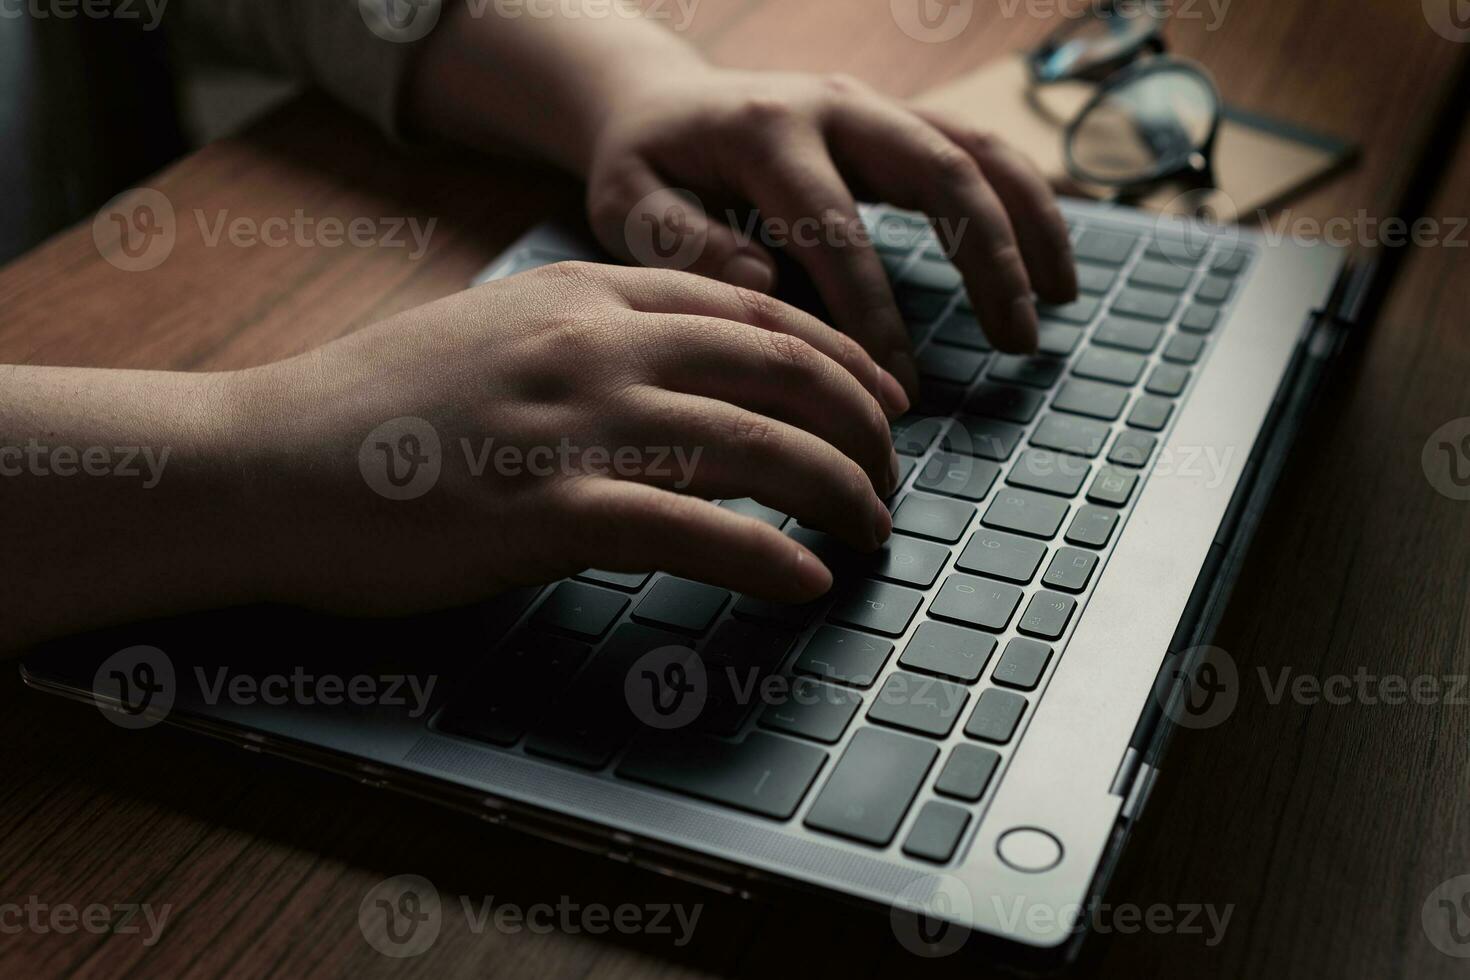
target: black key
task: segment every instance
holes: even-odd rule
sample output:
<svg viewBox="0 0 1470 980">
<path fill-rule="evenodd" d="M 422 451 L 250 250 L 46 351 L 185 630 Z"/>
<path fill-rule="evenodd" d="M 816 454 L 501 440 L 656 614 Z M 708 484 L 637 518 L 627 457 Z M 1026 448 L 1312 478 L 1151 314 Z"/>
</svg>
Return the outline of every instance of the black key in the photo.
<svg viewBox="0 0 1470 980">
<path fill-rule="evenodd" d="M 944 450 L 951 453 L 1002 461 L 1008 458 L 1019 441 L 1024 431 L 1021 427 L 1010 423 L 971 415 L 964 415 L 957 418 L 945 436 L 942 445 Z"/>
<path fill-rule="evenodd" d="M 1030 581 L 1046 552 L 1046 547 L 1039 542 L 998 531 L 981 528 L 975 532 L 955 566 L 965 571 L 1024 584 Z"/>
<path fill-rule="evenodd" d="M 1038 349 L 1040 353 L 1060 357 L 1070 355 L 1077 347 L 1085 333 L 1083 328 L 1050 321 L 1042 321 L 1039 326 Z"/>
<path fill-rule="evenodd" d="M 974 414 L 1021 424 L 1029 423 L 1040 408 L 1045 396 L 1040 392 L 1025 388 L 981 382 L 966 400 L 966 409 Z"/>
<path fill-rule="evenodd" d="M 1052 405 L 1055 410 L 1112 421 L 1119 417 L 1128 398 L 1128 391 L 1115 385 L 1073 378 L 1068 380 L 1059 390 Z"/>
<path fill-rule="evenodd" d="M 1054 413 L 1045 417 L 1032 434 L 1031 439 L 1032 445 L 1089 457 L 1096 457 L 1110 432 L 1107 425 L 1088 419 Z"/>
<path fill-rule="evenodd" d="M 930 344 L 916 357 L 920 373 L 924 377 L 955 384 L 966 385 L 973 381 L 987 360 L 986 355 L 967 349 L 939 344 Z"/>
<path fill-rule="evenodd" d="M 1003 745 L 1011 739 L 1025 710 L 1027 703 L 1025 698 L 1016 693 L 989 687 L 981 694 L 964 730 L 967 736 Z"/>
<path fill-rule="evenodd" d="M 912 534 L 950 543 L 958 542 L 974 517 L 975 509 L 972 505 L 961 501 L 912 492 L 903 499 L 893 516 L 893 530 L 908 534 Z"/>
<path fill-rule="evenodd" d="M 628 601 L 623 595 L 576 582 L 559 583 L 532 616 L 532 622 L 537 625 L 592 639 L 600 638 L 620 616 Z"/>
<path fill-rule="evenodd" d="M 891 426 L 894 448 L 898 453 L 920 456 L 926 453 L 944 427 L 946 419 L 941 418 L 908 414 L 894 421 Z"/>
<path fill-rule="evenodd" d="M 1023 637 L 1016 637 L 1009 642 L 992 675 L 992 682 L 1023 690 L 1032 690 L 1036 688 L 1052 655 L 1052 648 L 1045 643 Z"/>
<path fill-rule="evenodd" d="M 943 738 L 952 730 L 969 698 L 968 690 L 958 685 L 930 677 L 899 671 L 889 675 L 866 715 L 869 720 L 914 732 Z"/>
<path fill-rule="evenodd" d="M 785 524 L 787 516 L 781 512 L 765 506 L 749 498 L 722 501 L 720 507 L 754 518 L 779 529 Z"/>
<path fill-rule="evenodd" d="M 923 806 L 902 848 L 905 853 L 914 857 L 941 864 L 950 860 L 970 820 L 970 812 L 960 807 L 937 801 L 930 801 Z"/>
<path fill-rule="evenodd" d="M 963 403 L 967 386 L 929 379 L 921 386 L 918 401 L 913 408 L 916 413 L 931 416 L 947 416 L 958 410 Z"/>
<path fill-rule="evenodd" d="M 1072 367 L 1072 373 L 1080 378 L 1089 378 L 1121 385 L 1132 385 L 1144 376 L 1144 368 L 1148 363 L 1147 358 L 1125 351 L 1115 351 L 1105 347 L 1089 347 Z"/>
<path fill-rule="evenodd" d="M 1005 629 L 1022 597 L 1021 589 L 994 580 L 953 573 L 946 580 L 939 593 L 932 601 L 929 610 L 932 616 L 998 632 Z"/>
<path fill-rule="evenodd" d="M 1046 449 L 1029 449 L 1020 455 L 1006 478 L 1009 484 L 1068 497 L 1076 496 L 1091 470 L 1087 459 Z"/>
<path fill-rule="evenodd" d="M 1073 548 L 1063 547 L 1056 552 L 1042 581 L 1046 586 L 1076 592 L 1084 590 L 1098 561 L 1096 554 Z"/>
<path fill-rule="evenodd" d="M 1152 431 L 1160 431 L 1165 427 L 1173 409 L 1173 403 L 1165 399 L 1151 395 L 1143 395 L 1136 401 L 1128 416 L 1127 425 Z"/>
<path fill-rule="evenodd" d="M 1180 326 L 1183 330 L 1200 333 L 1206 333 L 1212 330 L 1218 321 L 1219 312 L 1216 308 L 1199 304 L 1191 304 L 1181 319 Z"/>
<path fill-rule="evenodd" d="M 821 599 L 801 604 L 781 603 L 742 595 L 734 605 L 732 611 L 736 616 L 746 619 L 798 628 L 806 625 L 818 612 L 822 603 Z"/>
<path fill-rule="evenodd" d="M 503 746 L 513 745 L 551 704 L 592 650 L 588 645 L 568 638 L 522 630 L 503 643 L 438 720 L 437 727 L 454 734 Z"/>
<path fill-rule="evenodd" d="M 624 573 L 593 569 L 588 569 L 575 577 L 580 580 L 608 586 L 621 590 L 631 592 L 637 592 L 646 584 L 651 575 L 650 573 Z"/>
<path fill-rule="evenodd" d="M 836 743 L 841 737 L 861 703 L 861 696 L 853 691 L 824 684 L 805 678 L 796 678 L 784 697 L 768 705 L 759 719 L 759 726 L 830 744 Z"/>
<path fill-rule="evenodd" d="M 635 608 L 632 616 L 639 621 L 692 634 L 700 634 L 709 629 L 731 597 L 729 591 L 680 578 L 661 576 Z"/>
<path fill-rule="evenodd" d="M 1058 639 L 1065 630 L 1076 604 L 1073 597 L 1043 590 L 1033 595 L 1017 627 L 1019 631 L 1047 639 Z"/>
<path fill-rule="evenodd" d="M 908 284 L 901 283 L 895 286 L 894 293 L 903 320 L 910 325 L 925 325 L 931 323 L 945 311 L 949 304 L 951 296 L 947 293 L 932 291 Z"/>
<path fill-rule="evenodd" d="M 935 581 L 949 558 L 949 550 L 940 545 L 896 533 L 878 551 L 875 559 L 871 556 L 864 556 L 868 564 L 867 573 L 875 577 L 925 590 Z"/>
<path fill-rule="evenodd" d="M 1170 263 L 1151 260 L 1140 261 L 1134 269 L 1129 279 L 1130 284 L 1176 293 L 1182 292 L 1188 285 L 1193 275 L 1192 269 L 1181 267 Z"/>
<path fill-rule="evenodd" d="M 807 826 L 884 847 L 889 843 L 933 764 L 939 750 L 931 742 L 866 726 L 855 734 L 813 804 L 805 820 Z"/>
<path fill-rule="evenodd" d="M 932 227 L 922 215 L 890 212 L 885 212 L 872 225 L 873 245 L 881 250 L 892 251 L 910 252 L 928 237 Z"/>
<path fill-rule="evenodd" d="M 1119 518 L 1117 511 L 1092 505 L 1082 505 L 1073 519 L 1064 539 L 1071 544 L 1097 548 L 1105 547 Z"/>
<path fill-rule="evenodd" d="M 1128 430 L 1119 434 L 1108 454 L 1107 460 L 1111 463 L 1140 469 L 1147 463 L 1156 445 L 1157 441 L 1155 437 L 1139 431 Z"/>
<path fill-rule="evenodd" d="M 1115 313 L 1162 322 L 1168 321 L 1173 315 L 1179 304 L 1178 298 L 1166 293 L 1129 288 L 1125 288 L 1114 300 L 1111 309 Z"/>
<path fill-rule="evenodd" d="M 1087 500 L 1091 503 L 1117 507 L 1126 506 L 1137 480 L 1137 474 L 1113 466 L 1104 466 L 1098 473 L 1087 493 Z"/>
<path fill-rule="evenodd" d="M 1018 489 L 1003 488 L 997 492 L 981 522 L 990 527 L 1014 531 L 1034 537 L 1048 539 L 1054 536 L 1066 514 L 1068 508 L 1065 501 Z"/>
<path fill-rule="evenodd" d="M 734 744 L 701 735 L 649 736 L 636 740 L 617 768 L 619 776 L 781 820 L 792 817 L 827 759 L 827 753 L 816 747 L 780 737 L 757 732 Z"/>
<path fill-rule="evenodd" d="M 1197 361 L 1204 348 L 1204 339 L 1196 335 L 1180 333 L 1173 336 L 1165 346 L 1163 356 L 1165 360 L 1183 364 L 1192 364 Z"/>
<path fill-rule="evenodd" d="M 952 496 L 978 502 L 986 496 L 1000 472 L 1000 467 L 994 463 L 979 459 L 972 456 L 941 452 L 931 457 L 925 464 L 914 485 L 916 489 Z"/>
<path fill-rule="evenodd" d="M 1098 312 L 1101 302 L 1096 298 L 1083 295 L 1070 303 L 1059 305 L 1038 305 L 1038 314 L 1043 317 L 1070 323 L 1084 325 L 1090 322 Z"/>
<path fill-rule="evenodd" d="M 987 374 L 988 378 L 995 381 L 1016 383 L 1044 389 L 1050 388 L 1055 382 L 1064 366 L 1064 362 L 1052 358 L 1042 357 L 1030 357 L 1004 354 L 995 357 Z"/>
<path fill-rule="evenodd" d="M 935 790 L 945 795 L 971 801 L 978 801 L 984 793 L 1000 760 L 1000 756 L 996 752 L 976 745 L 960 744 L 952 750 L 935 783 Z"/>
<path fill-rule="evenodd" d="M 834 606 L 829 615 L 831 621 L 890 636 L 901 636 L 924 598 L 922 593 L 892 585 L 869 581 L 857 582 Z"/>
<path fill-rule="evenodd" d="M 1115 269 L 1078 262 L 1076 268 L 1079 290 L 1084 293 L 1096 294 L 1100 295 L 1108 292 L 1116 282 L 1118 274 Z"/>
<path fill-rule="evenodd" d="M 992 350 L 992 346 L 984 334 L 976 318 L 972 315 L 957 311 L 942 319 L 937 327 L 933 337 L 934 341 L 978 351 L 985 352 Z"/>
<path fill-rule="evenodd" d="M 900 665 L 910 669 L 954 679 L 966 683 L 972 683 L 979 678 L 997 645 L 995 638 L 987 634 L 933 621 L 926 621 L 918 627 L 899 661 Z"/>
<path fill-rule="evenodd" d="M 962 276 L 954 265 L 947 261 L 939 261 L 921 257 L 901 274 L 900 280 L 903 284 L 930 291 L 945 293 L 950 293 L 964 285 Z"/>
<path fill-rule="evenodd" d="M 878 638 L 830 626 L 822 626 L 811 638 L 793 667 L 798 672 L 864 688 L 871 685 L 893 651 L 893 643 Z"/>
<path fill-rule="evenodd" d="M 1108 317 L 1100 324 L 1093 338 L 1095 343 L 1145 353 L 1150 352 L 1157 346 L 1165 327 L 1153 323 L 1121 317 Z"/>
<path fill-rule="evenodd" d="M 1210 264 L 1209 271 L 1213 274 L 1225 276 L 1236 276 L 1243 270 L 1250 254 L 1242 249 L 1234 251 L 1223 251 L 1215 255 Z"/>
<path fill-rule="evenodd" d="M 1207 243 L 1192 243 L 1171 239 L 1155 239 L 1145 253 L 1151 259 L 1189 268 L 1196 268 L 1208 248 Z"/>
<path fill-rule="evenodd" d="M 1087 229 L 1082 232 L 1074 246 L 1074 254 L 1078 259 L 1101 263 L 1110 266 L 1122 266 L 1132 254 L 1137 242 L 1137 237 L 1125 233 L 1095 229 Z"/>
<path fill-rule="evenodd" d="M 1200 302 L 1218 305 L 1224 303 L 1229 297 L 1233 289 L 1234 284 L 1232 279 L 1211 275 L 1206 277 L 1196 291 L 1195 299 Z"/>
<path fill-rule="evenodd" d="M 1177 397 L 1187 385 L 1191 372 L 1186 368 L 1171 364 L 1158 364 L 1150 375 L 1144 390 L 1150 393 L 1168 397 Z"/>
</svg>

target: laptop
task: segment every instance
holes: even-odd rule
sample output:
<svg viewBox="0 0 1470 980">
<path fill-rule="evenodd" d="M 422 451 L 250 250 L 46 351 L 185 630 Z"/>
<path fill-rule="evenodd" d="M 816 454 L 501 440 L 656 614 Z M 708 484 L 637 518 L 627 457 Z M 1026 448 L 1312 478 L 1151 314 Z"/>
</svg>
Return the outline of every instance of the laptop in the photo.
<svg viewBox="0 0 1470 980">
<path fill-rule="evenodd" d="M 285 609 L 236 610 L 126 627 L 50 645 L 22 664 L 32 687 L 92 702 L 127 728 L 165 721 L 480 814 L 497 822 L 740 895 L 810 891 L 873 911 L 918 956 L 971 952 L 1031 969 L 1076 958 L 1093 908 L 1158 778 L 1169 733 L 1219 709 L 1193 681 L 1241 556 L 1310 397 L 1351 322 L 1354 290 L 1341 251 L 1198 226 L 1121 207 L 1065 201 L 1082 291 L 1075 303 L 1041 310 L 1040 354 L 1029 358 L 995 353 L 978 327 L 956 271 L 921 217 L 881 206 L 864 209 L 915 342 L 925 395 L 893 429 L 904 481 L 891 500 L 895 534 L 878 555 L 861 555 L 751 499 L 722 503 L 785 530 L 824 557 L 837 574 L 831 595 L 801 607 L 759 601 L 667 575 L 598 572 L 504 596 L 483 606 L 404 620 L 351 622 Z M 581 235 L 549 224 L 530 231 L 480 277 L 482 282 L 568 258 L 599 258 Z"/>
</svg>

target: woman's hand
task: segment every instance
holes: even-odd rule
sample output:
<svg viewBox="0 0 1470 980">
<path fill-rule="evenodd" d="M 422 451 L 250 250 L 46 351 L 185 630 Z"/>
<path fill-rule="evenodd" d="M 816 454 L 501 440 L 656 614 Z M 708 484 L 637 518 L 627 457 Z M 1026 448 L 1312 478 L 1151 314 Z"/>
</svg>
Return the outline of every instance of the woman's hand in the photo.
<svg viewBox="0 0 1470 980">
<path fill-rule="evenodd" d="M 901 387 L 855 343 L 815 319 L 764 295 L 684 273 L 567 263 L 492 283 L 407 313 L 291 360 L 239 374 L 233 382 L 247 473 L 254 472 L 289 529 L 265 579 L 281 582 L 278 598 L 341 609 L 411 609 L 479 598 L 509 586 L 550 581 L 590 567 L 627 571 L 665 570 L 770 599 L 809 600 L 829 589 L 832 577 L 815 555 L 773 527 L 707 501 L 748 496 L 841 538 L 854 548 L 871 551 L 890 535 L 891 519 L 881 498 L 892 492 L 898 470 L 887 421 L 907 406 Z"/>
</svg>

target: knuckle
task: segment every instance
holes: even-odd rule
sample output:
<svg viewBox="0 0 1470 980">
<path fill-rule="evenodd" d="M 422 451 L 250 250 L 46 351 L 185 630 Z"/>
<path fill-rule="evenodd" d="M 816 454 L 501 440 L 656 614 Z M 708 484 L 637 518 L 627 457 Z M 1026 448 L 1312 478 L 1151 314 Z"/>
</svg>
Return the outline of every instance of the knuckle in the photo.
<svg viewBox="0 0 1470 980">
<path fill-rule="evenodd" d="M 801 378 L 811 377 L 818 369 L 817 352 L 803 340 L 790 334 L 771 331 L 764 331 L 762 340 L 769 370 L 777 374 L 794 375 Z"/>
<path fill-rule="evenodd" d="M 760 130 L 783 127 L 798 114 L 798 109 L 790 99 L 782 96 L 762 94 L 749 96 L 741 102 L 736 111 L 736 121 L 741 125 Z"/>
<path fill-rule="evenodd" d="M 972 156 L 959 146 L 949 140 L 936 140 L 928 150 L 929 164 L 938 179 L 951 184 L 966 183 L 978 178 L 981 174 L 978 165 Z"/>
<path fill-rule="evenodd" d="M 841 98 L 849 97 L 867 92 L 868 88 L 864 82 L 847 73 L 838 72 L 825 75 L 822 79 L 823 88 L 831 95 Z"/>
<path fill-rule="evenodd" d="M 752 412 L 738 411 L 728 423 L 728 432 L 731 442 L 745 452 L 761 457 L 775 452 L 777 439 L 774 426 L 771 421 Z"/>
</svg>

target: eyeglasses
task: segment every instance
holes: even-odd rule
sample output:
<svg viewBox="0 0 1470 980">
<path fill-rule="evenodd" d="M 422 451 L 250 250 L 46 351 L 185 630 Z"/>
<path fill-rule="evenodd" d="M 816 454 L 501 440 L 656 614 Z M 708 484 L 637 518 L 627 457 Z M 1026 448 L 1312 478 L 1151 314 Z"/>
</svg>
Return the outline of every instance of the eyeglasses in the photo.
<svg viewBox="0 0 1470 980">
<path fill-rule="evenodd" d="M 1027 58 L 1033 85 L 1042 86 L 1065 81 L 1097 82 L 1097 90 L 1067 127 L 1063 136 L 1066 167 L 1073 178 L 1083 182 L 1113 188 L 1124 194 L 1136 194 L 1166 182 L 1179 182 L 1197 190 L 1215 187 L 1211 160 L 1221 118 L 1221 99 L 1210 74 L 1194 62 L 1165 54 L 1164 21 L 1152 2 L 1134 0 L 1123 5 L 1109 2 L 1094 5 L 1092 14 L 1063 25 Z"/>
</svg>

